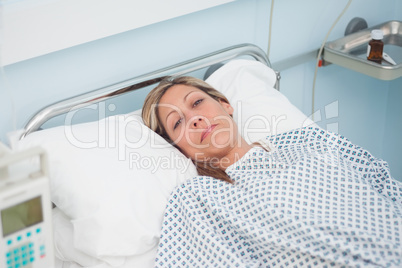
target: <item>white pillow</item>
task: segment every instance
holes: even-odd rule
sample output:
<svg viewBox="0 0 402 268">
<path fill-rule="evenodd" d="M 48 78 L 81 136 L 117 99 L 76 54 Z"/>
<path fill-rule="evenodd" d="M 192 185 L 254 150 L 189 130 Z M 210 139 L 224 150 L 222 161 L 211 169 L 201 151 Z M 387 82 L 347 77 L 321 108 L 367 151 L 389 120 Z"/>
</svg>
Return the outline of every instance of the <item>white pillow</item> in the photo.
<svg viewBox="0 0 402 268">
<path fill-rule="evenodd" d="M 141 254 L 155 248 L 159 241 L 160 231 L 167 200 L 174 187 L 197 175 L 195 168 L 191 161 L 144 125 L 139 115 L 133 114 L 114 116 L 95 122 L 48 129 L 32 133 L 14 145 L 14 149 L 20 150 L 39 145 L 47 151 L 49 157 L 51 196 L 52 202 L 70 218 L 74 227 L 74 246 L 88 256 L 97 258 L 115 266 L 124 263 L 124 257 Z"/>
<path fill-rule="evenodd" d="M 294 129 L 312 125 L 313 121 L 306 116 L 297 108 L 282 94 L 274 88 L 276 80 L 276 75 L 274 71 L 262 63 L 251 60 L 240 59 L 238 60 L 232 60 L 214 72 L 206 81 L 208 83 L 227 97 L 234 109 L 234 113 L 233 118 L 238 125 L 239 131 L 248 143 L 252 143 L 264 138 L 269 135 L 273 135 L 285 132 Z"/>
</svg>

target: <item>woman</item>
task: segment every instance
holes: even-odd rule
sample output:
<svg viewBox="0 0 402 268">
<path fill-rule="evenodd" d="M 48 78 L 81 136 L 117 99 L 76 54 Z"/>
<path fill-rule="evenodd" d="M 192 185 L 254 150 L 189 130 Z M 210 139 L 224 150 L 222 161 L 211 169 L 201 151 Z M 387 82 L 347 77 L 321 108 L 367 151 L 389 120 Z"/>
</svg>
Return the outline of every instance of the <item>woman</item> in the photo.
<svg viewBox="0 0 402 268">
<path fill-rule="evenodd" d="M 267 146 L 248 145 L 238 133 L 236 125 L 232 118 L 233 109 L 226 98 L 203 81 L 188 77 L 163 80 L 148 96 L 143 107 L 143 117 L 145 124 L 179 149 L 196 164 L 200 175 L 177 188 L 172 194 L 167 207 L 155 266 L 211 266 L 220 267 L 295 266 L 367 266 L 402 267 L 402 185 L 391 178 L 387 164 L 341 136 L 316 128 L 301 129 L 269 137 L 262 144 Z"/>
<path fill-rule="evenodd" d="M 180 150 L 195 163 L 200 175 L 207 175 L 230 182 L 230 179 L 224 170 L 247 152 L 251 148 L 237 132 L 237 127 L 232 117 L 233 109 L 226 97 L 203 81 L 192 77 L 179 77 L 173 80 L 165 79 L 147 97 L 143 106 L 142 115 L 145 124 Z"/>
</svg>

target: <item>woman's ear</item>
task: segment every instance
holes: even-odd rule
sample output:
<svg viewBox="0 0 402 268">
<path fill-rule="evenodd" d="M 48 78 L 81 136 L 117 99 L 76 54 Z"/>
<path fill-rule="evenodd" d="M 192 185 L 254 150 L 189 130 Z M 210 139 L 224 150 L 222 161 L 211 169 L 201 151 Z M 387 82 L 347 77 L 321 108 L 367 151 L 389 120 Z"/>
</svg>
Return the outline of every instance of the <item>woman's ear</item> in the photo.
<svg viewBox="0 0 402 268">
<path fill-rule="evenodd" d="M 232 106 L 228 103 L 221 100 L 219 100 L 220 103 L 225 110 L 229 115 L 233 116 L 234 110 Z"/>
</svg>

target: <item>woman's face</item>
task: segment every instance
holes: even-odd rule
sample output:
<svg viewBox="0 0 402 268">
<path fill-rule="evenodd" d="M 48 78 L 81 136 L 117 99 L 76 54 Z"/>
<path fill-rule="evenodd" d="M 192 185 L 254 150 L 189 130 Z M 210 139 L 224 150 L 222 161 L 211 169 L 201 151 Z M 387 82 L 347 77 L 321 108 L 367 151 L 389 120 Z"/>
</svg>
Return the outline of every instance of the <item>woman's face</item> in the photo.
<svg viewBox="0 0 402 268">
<path fill-rule="evenodd" d="M 233 109 L 230 104 L 220 101 L 214 99 L 206 93 L 195 87 L 184 85 L 175 85 L 168 89 L 161 99 L 158 106 L 160 119 L 168 135 L 171 139 L 182 151 L 187 156 L 194 160 L 205 161 L 212 161 L 223 157 L 229 153 L 238 143 L 238 136 L 237 127 L 230 115 L 233 114 Z"/>
</svg>

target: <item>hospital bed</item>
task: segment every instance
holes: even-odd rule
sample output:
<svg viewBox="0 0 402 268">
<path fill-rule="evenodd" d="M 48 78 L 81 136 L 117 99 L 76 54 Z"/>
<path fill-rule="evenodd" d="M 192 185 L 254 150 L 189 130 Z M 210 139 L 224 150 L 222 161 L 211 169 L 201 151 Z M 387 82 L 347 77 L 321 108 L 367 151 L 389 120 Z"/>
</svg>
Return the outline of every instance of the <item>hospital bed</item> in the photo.
<svg viewBox="0 0 402 268">
<path fill-rule="evenodd" d="M 12 134 L 10 143 L 15 150 L 21 150 L 39 145 L 47 151 L 49 157 L 51 198 L 54 205 L 53 214 L 54 241 L 57 266 L 61 268 L 92 267 L 100 268 L 109 267 L 153 267 L 166 203 L 172 190 L 196 174 L 194 165 L 178 151 L 146 127 L 142 122 L 139 109 L 127 113 L 105 116 L 94 121 L 75 124 L 70 123 L 84 110 L 112 110 L 118 97 L 127 98 L 138 91 L 154 86 L 166 76 L 199 75 L 204 73 L 206 81 L 225 94 L 235 109 L 234 118 L 246 140 L 252 142 L 259 140 L 268 135 L 280 133 L 293 129 L 312 124 L 312 121 L 296 108 L 279 90 L 279 74 L 273 70 L 266 55 L 259 47 L 249 44 L 241 44 L 227 48 L 81 95 L 70 98 L 45 107 L 34 115 L 22 130 Z M 42 125 L 50 119 L 65 114 L 63 125 L 41 130 Z"/>
</svg>

